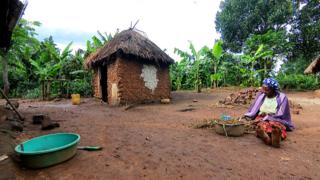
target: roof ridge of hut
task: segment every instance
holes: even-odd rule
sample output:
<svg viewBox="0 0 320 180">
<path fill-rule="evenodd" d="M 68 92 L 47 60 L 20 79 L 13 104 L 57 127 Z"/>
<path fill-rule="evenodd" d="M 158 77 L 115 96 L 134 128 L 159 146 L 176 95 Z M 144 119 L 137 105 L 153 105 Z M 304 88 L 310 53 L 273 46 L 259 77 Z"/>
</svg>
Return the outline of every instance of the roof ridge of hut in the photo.
<svg viewBox="0 0 320 180">
<path fill-rule="evenodd" d="M 320 72 L 320 53 L 319 56 L 318 54 L 306 69 L 305 68 L 304 74 L 313 74 L 311 73 L 316 74 L 318 72 Z"/>
<path fill-rule="evenodd" d="M 138 60 L 140 59 L 147 62 L 159 64 L 171 64 L 175 61 L 147 37 L 140 32 L 143 32 L 134 28 L 129 28 L 118 33 L 113 37 L 111 41 L 107 43 L 102 47 L 95 52 L 91 54 L 86 58 L 85 63 L 85 68 L 91 68 L 101 63 L 108 61 L 114 57 L 120 55 L 126 55 L 138 57 L 134 59 Z"/>
</svg>

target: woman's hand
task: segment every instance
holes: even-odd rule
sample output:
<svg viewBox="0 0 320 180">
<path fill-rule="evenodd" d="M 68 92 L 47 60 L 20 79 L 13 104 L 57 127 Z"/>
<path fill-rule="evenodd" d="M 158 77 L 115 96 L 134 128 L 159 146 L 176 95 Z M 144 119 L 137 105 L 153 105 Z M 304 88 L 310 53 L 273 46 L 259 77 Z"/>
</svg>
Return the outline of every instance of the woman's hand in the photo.
<svg viewBox="0 0 320 180">
<path fill-rule="evenodd" d="M 244 115 L 240 117 L 240 119 L 244 119 L 248 121 L 252 121 L 253 119 L 247 116 Z"/>
</svg>

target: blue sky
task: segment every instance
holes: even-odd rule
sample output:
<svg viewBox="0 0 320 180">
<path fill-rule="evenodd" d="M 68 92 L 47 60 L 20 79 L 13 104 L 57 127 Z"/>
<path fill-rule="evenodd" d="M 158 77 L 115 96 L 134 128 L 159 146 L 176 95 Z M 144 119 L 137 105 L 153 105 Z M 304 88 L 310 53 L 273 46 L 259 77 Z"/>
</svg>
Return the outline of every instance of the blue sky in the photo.
<svg viewBox="0 0 320 180">
<path fill-rule="evenodd" d="M 84 48 L 87 40 L 99 30 L 101 32 L 114 33 L 118 29 L 121 31 L 129 28 L 131 24 L 139 20 L 136 28 L 146 33 L 149 39 L 156 43 L 162 49 L 167 49 L 167 53 L 176 60 L 179 58 L 173 53 L 175 47 L 184 50 L 188 50 L 188 41 L 192 41 L 198 50 L 205 45 L 211 47 L 216 39 L 220 38 L 215 29 L 215 15 L 219 8 L 220 0 L 111 0 L 33 0 L 29 0 L 27 8 L 25 12 L 24 19 L 40 21 L 43 25 L 38 30 L 39 37 L 42 38 L 52 35 L 59 47 L 62 48 L 67 45 L 70 41 L 73 41 L 73 49 Z"/>
<path fill-rule="evenodd" d="M 86 42 L 86 40 L 89 40 L 93 35 L 97 35 L 97 33 L 95 32 L 72 31 L 65 31 L 63 28 L 59 29 L 58 28 L 53 30 L 42 26 L 38 28 L 37 27 L 38 38 L 42 40 L 43 39 L 48 37 L 51 36 L 53 37 L 55 42 L 57 43 L 58 47 L 62 48 L 64 47 L 71 42 L 73 42 L 73 49 L 75 50 L 79 48 L 85 48 Z"/>
</svg>

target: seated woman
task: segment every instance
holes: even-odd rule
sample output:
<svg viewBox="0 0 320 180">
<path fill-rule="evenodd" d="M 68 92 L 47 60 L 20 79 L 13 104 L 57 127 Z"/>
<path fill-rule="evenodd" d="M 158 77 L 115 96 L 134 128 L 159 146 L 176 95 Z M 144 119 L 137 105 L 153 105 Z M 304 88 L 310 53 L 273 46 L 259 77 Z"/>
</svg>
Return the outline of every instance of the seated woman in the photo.
<svg viewBox="0 0 320 180">
<path fill-rule="evenodd" d="M 263 84 L 261 92 L 257 94 L 257 96 L 254 102 L 251 106 L 248 111 L 245 115 L 245 117 L 249 117 L 250 119 L 254 119 L 257 124 L 257 137 L 261 138 L 267 145 L 271 145 L 275 147 L 280 147 L 281 138 L 282 140 L 286 139 L 287 134 L 286 131 L 290 131 L 294 129 L 294 127 L 291 121 L 291 117 L 290 112 L 288 99 L 284 93 L 279 92 L 279 85 L 276 79 L 268 78 L 263 81 Z"/>
</svg>

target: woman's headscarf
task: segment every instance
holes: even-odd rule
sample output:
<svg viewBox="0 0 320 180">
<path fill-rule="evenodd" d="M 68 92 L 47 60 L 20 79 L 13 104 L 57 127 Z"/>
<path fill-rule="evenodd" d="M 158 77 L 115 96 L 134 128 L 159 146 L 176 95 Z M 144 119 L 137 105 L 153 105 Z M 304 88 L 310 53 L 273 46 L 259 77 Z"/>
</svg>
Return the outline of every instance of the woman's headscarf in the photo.
<svg viewBox="0 0 320 180">
<path fill-rule="evenodd" d="M 278 89 L 279 91 L 279 85 L 278 81 L 272 78 L 267 78 L 263 80 L 263 84 L 270 88 L 271 88 L 277 91 Z"/>
</svg>

